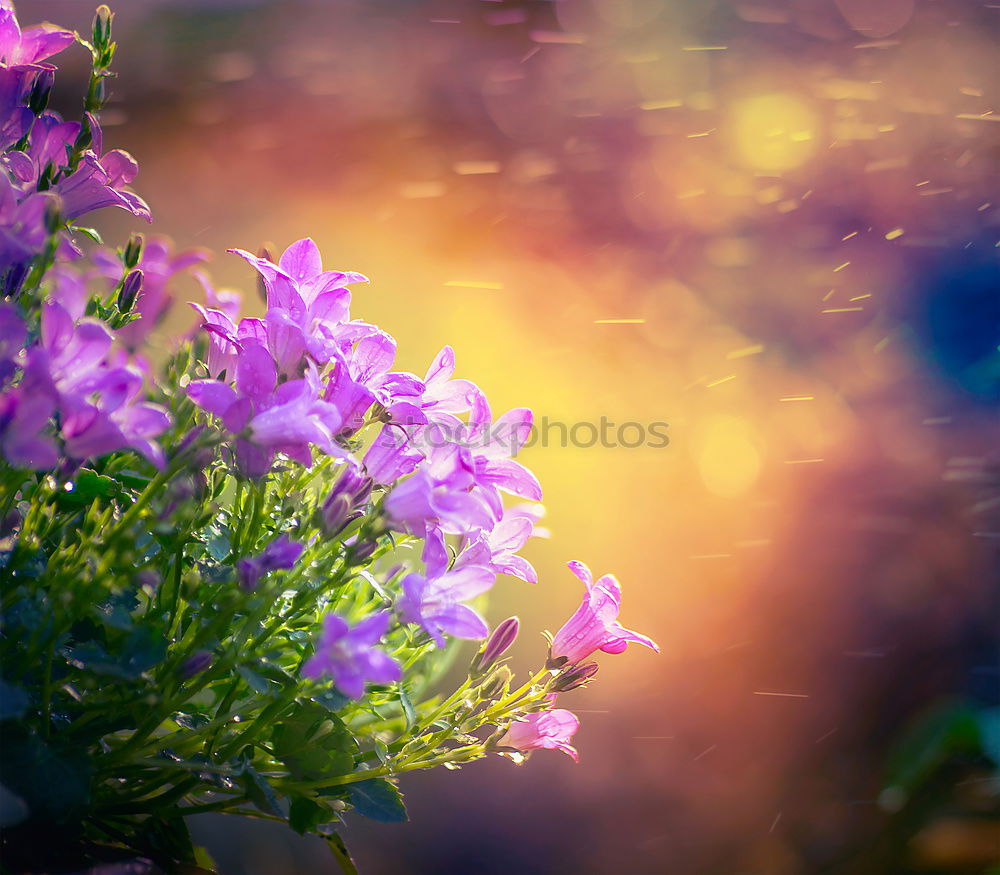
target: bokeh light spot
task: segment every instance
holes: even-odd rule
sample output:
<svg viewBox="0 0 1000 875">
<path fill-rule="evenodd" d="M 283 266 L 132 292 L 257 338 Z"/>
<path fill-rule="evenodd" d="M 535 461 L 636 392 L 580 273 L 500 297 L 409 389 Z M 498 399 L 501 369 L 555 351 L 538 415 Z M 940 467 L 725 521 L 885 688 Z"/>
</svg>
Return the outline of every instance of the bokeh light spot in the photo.
<svg viewBox="0 0 1000 875">
<path fill-rule="evenodd" d="M 755 169 L 777 171 L 794 168 L 805 162 L 816 149 L 817 119 L 809 106 L 799 98 L 789 94 L 773 93 L 749 97 L 735 104 L 731 116 L 732 133 L 737 153 L 742 161 Z"/>
</svg>

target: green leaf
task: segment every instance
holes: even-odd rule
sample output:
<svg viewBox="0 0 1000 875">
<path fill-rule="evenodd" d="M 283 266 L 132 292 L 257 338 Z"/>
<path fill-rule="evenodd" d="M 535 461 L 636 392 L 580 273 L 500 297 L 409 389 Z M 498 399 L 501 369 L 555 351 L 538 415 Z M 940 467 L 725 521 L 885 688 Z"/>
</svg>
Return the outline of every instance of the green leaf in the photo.
<svg viewBox="0 0 1000 875">
<path fill-rule="evenodd" d="M 74 481 L 72 490 L 60 493 L 60 502 L 74 504 L 90 504 L 95 498 L 109 496 L 118 491 L 119 485 L 114 479 L 85 468 L 78 473 Z"/>
<path fill-rule="evenodd" d="M 344 875 L 359 875 L 358 871 L 342 838 L 336 833 L 326 837 L 331 850 L 341 869 Z"/>
<path fill-rule="evenodd" d="M 406 723 L 406 728 L 410 729 L 417 723 L 417 717 L 415 709 L 404 688 L 401 683 L 399 688 L 400 700 Z"/>
<path fill-rule="evenodd" d="M 244 788 L 250 801 L 262 812 L 284 818 L 285 815 L 279 804 L 278 796 L 265 777 L 255 770 L 249 763 L 244 763 L 240 781 Z"/>
<path fill-rule="evenodd" d="M 350 699 L 337 691 L 333 686 L 312 697 L 312 701 L 321 705 L 328 710 L 335 713 L 339 713 L 350 703 Z"/>
<path fill-rule="evenodd" d="M 311 799 L 299 796 L 292 799 L 289 811 L 288 822 L 293 829 L 300 834 L 315 832 L 319 827 L 338 819 L 337 815 L 329 808 Z"/>
<path fill-rule="evenodd" d="M 237 667 L 237 672 L 254 692 L 260 695 L 272 695 L 279 691 L 277 685 L 262 676 L 248 666 L 242 665 Z"/>
<path fill-rule="evenodd" d="M 222 561 L 231 553 L 231 544 L 228 530 L 214 529 L 210 531 L 205 543 L 206 548 L 211 556 L 218 562 Z"/>
<path fill-rule="evenodd" d="M 293 777 L 300 780 L 313 780 L 325 777 L 334 777 L 350 773 L 353 769 L 355 756 L 358 750 L 356 742 L 342 721 L 322 707 L 309 702 L 299 704 L 297 709 L 277 723 L 272 733 L 272 745 L 275 756 L 284 763 Z"/>
<path fill-rule="evenodd" d="M 377 821 L 389 823 L 408 821 L 408 815 L 398 788 L 384 777 L 357 782 L 349 785 L 349 797 L 356 810 L 364 816 Z"/>
<path fill-rule="evenodd" d="M 102 645 L 95 641 L 90 641 L 69 649 L 65 653 L 66 659 L 73 665 L 81 669 L 121 680 L 134 681 L 162 660 L 166 652 L 166 642 L 157 635 L 149 626 L 138 626 L 127 635 L 120 651 L 116 654 L 110 654 Z"/>
<path fill-rule="evenodd" d="M 99 245 L 103 245 L 103 240 L 99 232 L 94 228 L 82 226 L 70 226 L 70 230 L 74 232 L 80 233 L 87 237 Z"/>
</svg>

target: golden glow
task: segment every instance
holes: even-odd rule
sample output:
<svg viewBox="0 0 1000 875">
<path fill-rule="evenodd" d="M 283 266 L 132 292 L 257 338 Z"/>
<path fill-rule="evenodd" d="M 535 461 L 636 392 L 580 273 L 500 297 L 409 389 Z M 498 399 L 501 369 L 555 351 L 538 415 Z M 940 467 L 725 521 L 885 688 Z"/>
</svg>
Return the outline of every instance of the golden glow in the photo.
<svg viewBox="0 0 1000 875">
<path fill-rule="evenodd" d="M 791 169 L 804 163 L 816 150 L 817 130 L 817 119 L 810 107 L 798 97 L 781 93 L 770 93 L 746 98 L 735 104 L 731 112 L 731 125 L 736 151 L 742 161 L 753 168 L 774 171 Z"/>
<path fill-rule="evenodd" d="M 703 429 L 697 452 L 697 464 L 701 478 L 708 490 L 717 495 L 725 497 L 735 497 L 743 494 L 755 484 L 761 468 L 761 456 L 756 432 L 746 420 L 732 415 L 715 415 L 709 419 Z"/>
</svg>

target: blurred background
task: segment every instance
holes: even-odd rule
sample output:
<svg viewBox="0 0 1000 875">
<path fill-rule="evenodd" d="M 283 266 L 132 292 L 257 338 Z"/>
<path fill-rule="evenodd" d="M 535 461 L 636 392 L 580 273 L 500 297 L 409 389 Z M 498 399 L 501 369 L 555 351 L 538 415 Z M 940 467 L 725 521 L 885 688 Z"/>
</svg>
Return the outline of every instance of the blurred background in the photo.
<svg viewBox="0 0 1000 875">
<path fill-rule="evenodd" d="M 331 267 L 364 271 L 374 282 L 355 293 L 354 315 L 377 322 L 399 338 L 399 367 L 421 373 L 442 344 L 455 346 L 461 375 L 480 382 L 498 411 L 525 404 L 553 422 L 669 422 L 668 447 L 534 446 L 522 458 L 542 478 L 553 539 L 528 546 L 541 582 L 500 581 L 489 609 L 494 621 L 517 610 L 524 624 L 515 665 L 537 664 L 544 628 L 555 630 L 577 606 L 581 588 L 563 564 L 575 557 L 622 580 L 624 623 L 657 639 L 664 652 L 604 656 L 597 684 L 560 702 L 581 714 L 580 765 L 554 752 L 403 778 L 412 821 L 399 827 L 349 819 L 344 835 L 364 873 L 664 873 L 675 875 L 998 872 L 1000 565 L 1000 4 L 971 0 L 139 0 L 117 3 L 118 61 L 104 142 L 131 150 L 142 167 L 134 187 L 154 206 L 154 232 L 212 251 L 215 282 L 255 293 L 249 269 L 223 250 L 314 237 Z M 207 818 L 194 825 L 226 873 L 335 872 L 321 845 L 260 825 Z M 21 0 L 21 21 L 51 20 L 86 32 L 94 7 L 84 0 Z M 86 55 L 78 48 L 61 57 L 65 109 L 84 81 Z M 133 224 L 106 214 L 106 239 L 122 240 Z M 179 306 L 162 340 L 191 320 Z"/>
</svg>

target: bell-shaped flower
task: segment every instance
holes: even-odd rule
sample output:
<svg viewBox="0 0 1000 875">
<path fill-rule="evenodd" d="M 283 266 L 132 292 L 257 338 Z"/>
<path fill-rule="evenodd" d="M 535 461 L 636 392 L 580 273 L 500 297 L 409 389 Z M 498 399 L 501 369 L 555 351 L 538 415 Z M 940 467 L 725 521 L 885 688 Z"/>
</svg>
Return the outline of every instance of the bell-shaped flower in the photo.
<svg viewBox="0 0 1000 875">
<path fill-rule="evenodd" d="M 489 590 L 495 581 L 495 576 L 489 569 L 471 566 L 451 571 L 447 570 L 447 549 L 440 533 L 432 532 L 428 537 L 424 552 L 426 575 L 414 572 L 405 576 L 401 583 L 403 592 L 396 604 L 397 610 L 403 620 L 421 626 L 441 648 L 445 643 L 445 635 L 466 639 L 483 639 L 489 634 L 489 629 L 484 619 L 472 608 L 462 603 Z"/>
<path fill-rule="evenodd" d="M 75 35 L 69 31 L 62 30 L 51 24 L 43 24 L 22 30 L 12 9 L 3 4 L 0 8 L 0 65 L 7 67 L 37 65 L 71 45 L 75 42 Z"/>
<path fill-rule="evenodd" d="M 271 571 L 293 569 L 305 548 L 303 544 L 291 541 L 286 533 L 282 533 L 267 545 L 259 555 L 253 557 L 240 559 L 237 564 L 237 569 L 241 586 L 247 590 L 255 589 L 261 577 Z"/>
<path fill-rule="evenodd" d="M 346 287 L 350 283 L 368 281 L 363 275 L 353 272 L 323 271 L 319 252 L 312 240 L 307 238 L 288 246 L 277 264 L 240 249 L 227 250 L 241 256 L 257 270 L 264 282 L 267 292 L 267 309 L 265 320 L 268 330 L 268 346 L 278 365 L 280 373 L 291 375 L 299 372 L 302 357 L 308 353 L 320 366 L 328 363 L 344 340 L 338 329 L 348 318 L 351 293 Z"/>
<path fill-rule="evenodd" d="M 366 682 L 381 684 L 393 683 L 402 677 L 402 669 L 396 661 L 377 646 L 386 634 L 390 620 L 389 612 L 379 612 L 360 621 L 352 628 L 344 618 L 334 613 L 327 614 L 323 619 L 323 626 L 314 654 L 302 665 L 302 675 L 308 678 L 317 679 L 324 675 L 329 675 L 339 690 L 347 696 L 357 699 L 363 697 Z"/>
<path fill-rule="evenodd" d="M 113 206 L 130 212 L 137 217 L 152 221 L 150 210 L 145 201 L 125 187 L 138 175 L 138 165 L 132 156 L 121 150 L 113 150 L 100 158 L 92 151 L 85 152 L 76 170 L 56 183 L 51 189 L 62 199 L 62 217 L 71 220 L 98 209 Z"/>
<path fill-rule="evenodd" d="M 195 380 L 188 384 L 187 394 L 198 407 L 220 418 L 227 429 L 237 435 L 236 448 L 237 462 L 246 475 L 253 478 L 261 477 L 270 469 L 275 453 L 281 452 L 307 466 L 312 464 L 311 443 L 328 454 L 350 458 L 333 440 L 342 422 L 336 407 L 318 398 L 319 388 L 315 367 L 310 367 L 303 378 L 279 384 L 276 364 L 267 349 L 256 341 L 244 341 L 235 366 L 235 385 L 217 380 Z"/>
<path fill-rule="evenodd" d="M 579 720 L 576 715 L 566 709 L 554 709 L 532 713 L 511 724 L 500 742 L 523 752 L 539 749 L 552 749 L 561 751 L 578 761 L 578 752 L 570 743 L 579 726 Z"/>
<path fill-rule="evenodd" d="M 537 583 L 537 574 L 531 563 L 517 554 L 532 536 L 543 536 L 544 530 L 536 530 L 535 524 L 545 510 L 540 506 L 523 505 L 505 509 L 502 516 L 491 529 L 481 529 L 466 539 L 465 547 L 455 561 L 456 568 L 468 564 L 483 565 L 498 574 L 509 574 L 531 583 Z"/>
<path fill-rule="evenodd" d="M 624 652 L 629 642 L 641 643 L 659 653 L 659 648 L 650 638 L 626 628 L 618 623 L 621 597 L 621 586 L 613 575 L 604 575 L 595 582 L 588 567 L 580 561 L 570 561 L 567 566 L 585 584 L 587 591 L 581 606 L 554 636 L 551 648 L 551 655 L 554 660 L 564 656 L 569 664 L 576 663 L 598 650 L 614 654 Z"/>
<path fill-rule="evenodd" d="M 491 529 L 502 509 L 489 504 L 477 490 L 473 469 L 467 451 L 456 445 L 449 445 L 426 459 L 413 475 L 397 484 L 385 499 L 384 508 L 391 524 L 399 529 L 420 536 L 429 528 L 437 528 L 451 534 L 468 534 L 481 529 Z"/>
</svg>

